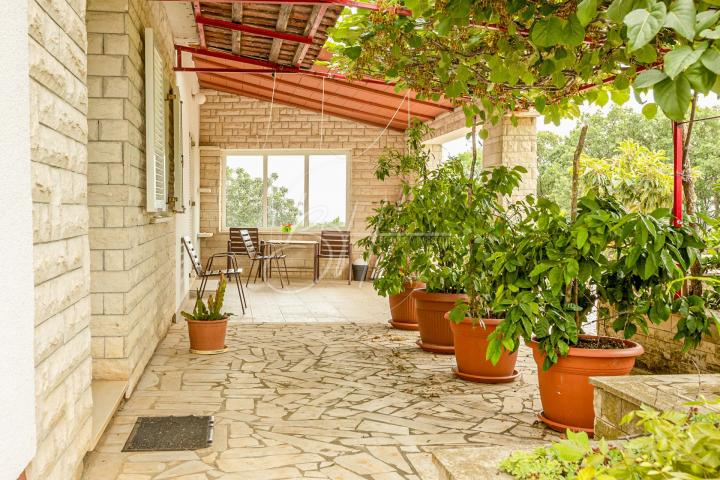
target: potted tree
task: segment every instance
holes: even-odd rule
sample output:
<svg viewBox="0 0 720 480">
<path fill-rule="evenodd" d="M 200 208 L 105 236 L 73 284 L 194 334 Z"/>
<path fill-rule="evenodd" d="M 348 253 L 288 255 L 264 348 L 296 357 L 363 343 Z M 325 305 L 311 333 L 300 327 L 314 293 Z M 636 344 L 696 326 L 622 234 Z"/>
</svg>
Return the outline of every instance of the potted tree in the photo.
<svg viewBox="0 0 720 480">
<path fill-rule="evenodd" d="M 221 275 L 215 297 L 210 294 L 206 305 L 199 293 L 192 313 L 184 311 L 180 312 L 187 321 L 191 353 L 207 354 L 220 353 L 226 348 L 225 342 L 228 318 L 233 313 L 222 312 L 225 291 L 227 284 L 225 276 Z"/>
<path fill-rule="evenodd" d="M 594 419 L 593 390 L 588 380 L 589 376 L 629 374 L 636 357 L 643 353 L 642 346 L 630 340 L 638 329 L 646 330 L 648 321 L 661 324 L 674 312 L 679 316 L 676 339 L 683 340 L 686 349 L 696 346 L 704 335 L 709 334 L 714 320 L 706 311 L 701 296 L 676 296 L 677 283 L 697 257 L 703 244 L 696 231 L 689 227 L 671 227 L 668 209 L 659 209 L 650 214 L 626 211 L 613 196 L 599 197 L 592 192 L 579 200 L 578 215 L 573 222 L 552 202 L 542 199 L 526 211 L 525 224 L 515 250 L 500 253 L 495 260 L 500 264 L 517 263 L 530 270 L 527 276 L 507 285 L 494 301 L 495 309 L 504 312 L 505 317 L 490 336 L 489 359 L 498 362 L 502 346 L 517 348 L 517 340 L 522 336 L 531 348 L 537 365 L 543 411 L 539 418 L 552 428 L 563 431 L 567 429 L 592 432 Z M 623 339 L 585 334 L 584 329 L 596 315 L 596 322 L 612 323 L 614 330 L 623 333 Z"/>
<path fill-rule="evenodd" d="M 467 204 L 469 214 L 457 234 L 464 237 L 469 251 L 464 263 L 466 300 L 458 303 L 445 317 L 451 321 L 450 325 L 453 335 L 457 368 L 453 370 L 458 377 L 467 380 L 485 383 L 501 383 L 513 381 L 519 375 L 515 367 L 518 352 L 513 345 L 502 346 L 502 352 L 497 363 L 488 361 L 489 336 L 501 321 L 502 313 L 496 313 L 493 308 L 493 297 L 507 284 L 516 282 L 527 274 L 524 269 L 509 265 L 505 268 L 499 268 L 495 260 L 501 252 L 515 250 L 514 244 L 519 235 L 517 217 L 522 202 L 507 204 L 502 199 L 511 193 L 518 185 L 524 170 L 521 166 L 510 170 L 503 166 L 489 171 L 482 171 L 478 182 L 474 180 L 474 168 L 472 168 L 468 184 Z"/>
<path fill-rule="evenodd" d="M 392 148 L 388 149 L 379 157 L 375 175 L 378 180 L 383 181 L 389 178 L 400 178 L 400 197 L 394 201 L 381 201 L 374 214 L 366 219 L 371 233 L 357 242 L 358 246 L 365 250 L 364 257 L 367 261 L 372 254 L 377 258 L 375 268 L 380 273 L 373 281 L 373 286 L 380 295 L 388 296 L 391 316 L 389 323 L 395 328 L 406 330 L 419 330 L 415 312 L 415 300 L 411 293 L 417 289 L 425 286 L 417 277 L 410 265 L 409 257 L 413 254 L 406 235 L 404 219 L 405 207 L 410 200 L 412 185 L 425 179 L 432 159 L 432 155 L 422 146 L 422 141 L 430 132 L 430 127 L 417 120 L 407 132 L 408 140 L 404 151 Z"/>
</svg>

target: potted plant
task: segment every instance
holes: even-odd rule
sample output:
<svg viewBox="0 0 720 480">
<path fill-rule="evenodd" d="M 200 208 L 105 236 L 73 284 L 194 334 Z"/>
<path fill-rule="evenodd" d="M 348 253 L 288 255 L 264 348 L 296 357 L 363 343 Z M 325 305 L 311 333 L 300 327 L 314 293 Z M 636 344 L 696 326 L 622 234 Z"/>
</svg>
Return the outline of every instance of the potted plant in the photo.
<svg viewBox="0 0 720 480">
<path fill-rule="evenodd" d="M 221 274 L 215 298 L 211 294 L 205 305 L 199 291 L 192 314 L 182 310 L 181 314 L 187 320 L 191 352 L 205 354 L 219 353 L 226 348 L 225 341 L 228 317 L 233 313 L 222 312 L 225 291 L 227 284 L 225 276 Z"/>
<path fill-rule="evenodd" d="M 293 228 L 293 224 L 289 223 L 285 224 L 282 224 L 281 227 L 281 233 L 291 233 Z"/>
<path fill-rule="evenodd" d="M 469 249 L 463 268 L 467 300 L 457 304 L 445 317 L 451 321 L 450 325 L 453 335 L 457 368 L 453 370 L 458 377 L 467 380 L 485 383 L 501 383 L 513 381 L 519 374 L 515 367 L 518 352 L 514 345 L 503 346 L 498 363 L 488 361 L 489 336 L 501 321 L 502 313 L 496 313 L 493 308 L 493 298 L 507 283 L 513 283 L 527 274 L 522 268 L 499 268 L 495 260 L 500 252 L 515 250 L 514 243 L 519 234 L 518 225 L 514 218 L 521 202 L 507 205 L 503 199 L 517 187 L 524 169 L 519 166 L 511 170 L 504 167 L 481 172 L 478 181 L 474 180 L 473 167 L 469 178 L 467 199 L 468 215 L 456 234 L 464 237 Z"/>
<path fill-rule="evenodd" d="M 391 178 L 400 178 L 400 197 L 393 201 L 381 201 L 374 214 L 366 219 L 371 233 L 357 242 L 358 246 L 365 250 L 364 257 L 367 261 L 373 254 L 376 258 L 375 270 L 381 273 L 373 280 L 373 286 L 380 295 L 388 297 L 391 316 L 389 323 L 395 328 L 406 330 L 418 330 L 413 293 L 416 289 L 424 287 L 411 267 L 409 258 L 414 254 L 406 236 L 405 208 L 411 197 L 412 185 L 425 180 L 432 158 L 421 142 L 430 132 L 430 127 L 417 120 L 407 132 L 408 140 L 405 151 L 389 148 L 380 156 L 375 173 L 376 178 L 381 181 Z"/>
<path fill-rule="evenodd" d="M 698 256 L 702 242 L 694 229 L 686 226 L 675 228 L 670 225 L 668 209 L 659 209 L 650 214 L 637 212 L 629 213 L 610 195 L 599 197 L 591 193 L 580 199 L 576 220 L 572 221 L 552 202 L 543 198 L 526 210 L 523 232 L 513 251 L 500 252 L 495 260 L 499 266 L 518 265 L 529 271 L 528 275 L 506 285 L 493 302 L 496 311 L 502 311 L 505 317 L 490 337 L 489 357 L 494 363 L 499 360 L 502 346 L 515 349 L 520 336 L 531 346 L 537 365 L 543 411 L 539 418 L 552 428 L 563 431 L 567 429 L 592 432 L 594 423 L 593 390 L 587 379 L 591 376 L 628 374 L 644 349 L 630 339 L 639 329 L 646 330 L 647 322 L 660 323 L 668 319 L 672 311 L 678 315 L 676 340 L 684 340 L 684 349 L 695 347 L 704 335 L 709 334 L 714 320 L 705 310 L 703 298 L 694 295 L 676 296 L 677 283 Z M 597 316 L 596 322 L 612 323 L 613 329 L 623 333 L 624 339 L 584 334 L 583 328 L 591 322 L 591 316 Z"/>
</svg>

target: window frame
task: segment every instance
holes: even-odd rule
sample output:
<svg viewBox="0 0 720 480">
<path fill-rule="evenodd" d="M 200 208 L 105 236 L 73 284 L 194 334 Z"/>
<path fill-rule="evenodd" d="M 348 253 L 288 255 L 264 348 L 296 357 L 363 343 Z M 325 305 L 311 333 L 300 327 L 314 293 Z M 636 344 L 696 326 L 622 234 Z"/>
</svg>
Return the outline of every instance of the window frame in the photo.
<svg viewBox="0 0 720 480">
<path fill-rule="evenodd" d="M 226 223 L 226 180 L 227 158 L 233 156 L 261 156 L 263 161 L 262 212 L 262 225 L 257 227 L 260 233 L 280 233 L 282 227 L 268 226 L 268 157 L 276 155 L 295 155 L 304 157 L 304 191 L 303 226 L 297 226 L 293 233 L 316 233 L 321 230 L 309 227 L 309 211 L 310 207 L 309 194 L 310 174 L 309 170 L 310 156 L 319 155 L 344 155 L 346 166 L 345 170 L 346 194 L 345 222 L 339 228 L 348 228 L 350 224 L 350 211 L 352 167 L 352 155 L 350 150 L 338 149 L 224 149 L 221 156 L 222 160 L 220 175 L 220 193 L 219 197 L 220 215 L 220 232 L 229 232 L 229 227 Z"/>
</svg>

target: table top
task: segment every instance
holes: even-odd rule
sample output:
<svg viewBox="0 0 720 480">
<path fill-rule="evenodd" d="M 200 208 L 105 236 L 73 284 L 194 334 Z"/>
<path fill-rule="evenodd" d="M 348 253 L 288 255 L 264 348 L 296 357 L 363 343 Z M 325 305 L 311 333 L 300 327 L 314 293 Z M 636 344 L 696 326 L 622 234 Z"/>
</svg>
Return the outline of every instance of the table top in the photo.
<svg viewBox="0 0 720 480">
<path fill-rule="evenodd" d="M 281 239 L 270 239 L 268 240 L 263 240 L 263 242 L 267 244 L 284 245 L 314 245 L 319 243 L 315 240 L 303 240 Z"/>
</svg>

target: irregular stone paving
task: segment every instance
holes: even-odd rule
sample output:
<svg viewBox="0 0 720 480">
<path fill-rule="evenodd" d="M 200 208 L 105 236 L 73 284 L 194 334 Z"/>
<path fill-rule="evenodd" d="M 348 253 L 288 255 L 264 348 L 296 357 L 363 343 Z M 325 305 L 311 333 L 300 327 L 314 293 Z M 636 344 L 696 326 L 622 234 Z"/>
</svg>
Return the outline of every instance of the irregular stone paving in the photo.
<svg viewBox="0 0 720 480">
<path fill-rule="evenodd" d="M 450 370 L 455 357 L 428 354 L 415 347 L 417 333 L 392 330 L 382 323 L 279 323 L 249 324 L 235 321 L 229 329 L 229 352 L 212 356 L 189 354 L 185 325 L 174 324 L 155 354 L 131 398 L 121 408 L 95 450 L 86 459 L 85 480 L 135 480 L 168 479 L 193 480 L 261 480 L 315 478 L 341 480 L 371 479 L 375 480 L 438 479 L 429 451 L 435 448 L 474 445 L 515 445 L 557 437 L 554 433 L 536 424 L 535 412 L 540 409 L 534 365 L 528 349 L 522 349 L 517 368 L 523 373 L 513 384 L 481 385 L 455 379 Z M 214 445 L 206 449 L 189 452 L 120 453 L 137 415 L 215 415 Z"/>
</svg>

